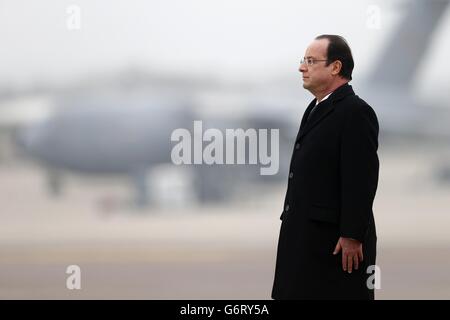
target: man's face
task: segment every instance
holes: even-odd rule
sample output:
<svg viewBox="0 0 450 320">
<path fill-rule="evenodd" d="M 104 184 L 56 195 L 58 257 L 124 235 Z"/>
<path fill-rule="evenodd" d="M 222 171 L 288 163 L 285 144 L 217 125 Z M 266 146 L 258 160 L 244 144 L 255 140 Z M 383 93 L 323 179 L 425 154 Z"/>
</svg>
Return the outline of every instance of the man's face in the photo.
<svg viewBox="0 0 450 320">
<path fill-rule="evenodd" d="M 319 92 L 325 88 L 327 88 L 333 79 L 331 72 L 332 68 L 332 65 L 326 66 L 326 61 L 316 61 L 319 60 L 327 60 L 327 50 L 329 39 L 321 39 L 319 40 L 314 40 L 307 49 L 304 56 L 305 60 L 308 58 L 312 58 L 314 61 L 314 65 L 307 65 L 306 62 L 300 65 L 299 71 L 303 74 L 303 87 L 313 93 Z"/>
</svg>

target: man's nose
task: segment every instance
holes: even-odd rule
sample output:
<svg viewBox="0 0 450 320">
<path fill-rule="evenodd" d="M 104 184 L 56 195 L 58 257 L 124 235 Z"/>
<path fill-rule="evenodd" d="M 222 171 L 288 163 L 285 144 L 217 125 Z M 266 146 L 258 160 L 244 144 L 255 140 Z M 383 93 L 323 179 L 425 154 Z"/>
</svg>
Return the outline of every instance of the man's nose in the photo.
<svg viewBox="0 0 450 320">
<path fill-rule="evenodd" d="M 299 72 L 301 72 L 302 73 L 307 71 L 307 69 L 305 65 L 306 64 L 300 64 L 299 68 Z"/>
</svg>

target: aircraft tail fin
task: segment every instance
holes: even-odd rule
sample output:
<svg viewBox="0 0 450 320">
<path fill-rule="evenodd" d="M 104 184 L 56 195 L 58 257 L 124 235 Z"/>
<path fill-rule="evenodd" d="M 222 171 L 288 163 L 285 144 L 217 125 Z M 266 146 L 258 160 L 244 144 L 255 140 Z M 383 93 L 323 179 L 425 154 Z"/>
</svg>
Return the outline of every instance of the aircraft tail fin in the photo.
<svg viewBox="0 0 450 320">
<path fill-rule="evenodd" d="M 385 85 L 391 84 L 405 86 L 410 85 L 432 39 L 433 32 L 442 18 L 450 1 L 448 0 L 416 0 L 405 4 L 407 12 L 400 23 L 398 31 L 394 32 L 385 50 L 380 56 L 372 72 L 369 76 L 370 83 L 379 83 Z"/>
</svg>

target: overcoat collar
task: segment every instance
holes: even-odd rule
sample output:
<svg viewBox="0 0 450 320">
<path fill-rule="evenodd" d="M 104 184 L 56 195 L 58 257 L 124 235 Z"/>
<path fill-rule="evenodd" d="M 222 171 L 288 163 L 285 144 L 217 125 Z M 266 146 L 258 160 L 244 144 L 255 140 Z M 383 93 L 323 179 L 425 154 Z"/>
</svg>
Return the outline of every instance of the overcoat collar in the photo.
<svg viewBox="0 0 450 320">
<path fill-rule="evenodd" d="M 336 102 L 350 95 L 355 95 L 351 85 L 347 83 L 337 88 L 326 100 L 319 103 L 315 112 L 311 116 L 311 120 L 307 121 L 308 116 L 311 111 L 317 102 L 315 98 L 308 106 L 303 117 L 298 135 L 296 140 L 299 140 L 305 135 L 314 127 L 324 119 L 332 112 L 334 111 L 335 105 Z"/>
</svg>

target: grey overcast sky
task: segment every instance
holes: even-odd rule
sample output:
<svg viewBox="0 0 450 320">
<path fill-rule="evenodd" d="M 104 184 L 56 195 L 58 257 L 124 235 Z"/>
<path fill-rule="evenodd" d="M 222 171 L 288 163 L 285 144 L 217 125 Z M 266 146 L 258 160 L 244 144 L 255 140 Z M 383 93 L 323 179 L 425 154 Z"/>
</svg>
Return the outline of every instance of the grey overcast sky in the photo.
<svg viewBox="0 0 450 320">
<path fill-rule="evenodd" d="M 268 77 L 274 74 L 281 75 L 296 72 L 299 58 L 303 55 L 305 47 L 316 35 L 324 33 L 340 34 L 348 39 L 356 60 L 355 77 L 364 75 L 390 35 L 394 31 L 400 18 L 404 12 L 404 1 L 369 0 L 318 1 L 280 0 L 130 0 L 125 1 L 85 0 L 68 1 L 64 0 L 0 0 L 0 37 L 1 41 L 0 82 L 24 85 L 38 80 L 63 82 L 92 73 L 110 72 L 131 66 L 183 72 L 213 73 L 225 77 Z M 442 63 L 450 54 L 450 44 L 447 39 L 450 28 L 448 12 L 434 36 L 435 41 L 419 72 L 420 84 L 424 81 L 430 93 L 435 87 L 442 91 Z M 70 15 L 66 10 L 70 5 L 77 5 L 81 10 L 81 30 L 70 30 L 65 26 Z M 380 30 L 366 27 L 369 16 L 368 7 L 375 4 L 380 10 Z"/>
</svg>

